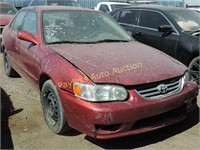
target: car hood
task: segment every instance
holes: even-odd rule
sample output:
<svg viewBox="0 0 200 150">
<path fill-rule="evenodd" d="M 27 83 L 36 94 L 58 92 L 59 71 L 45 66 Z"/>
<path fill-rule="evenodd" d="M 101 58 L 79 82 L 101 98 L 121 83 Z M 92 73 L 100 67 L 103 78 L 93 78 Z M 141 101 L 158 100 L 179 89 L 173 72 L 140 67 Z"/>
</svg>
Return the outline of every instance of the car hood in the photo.
<svg viewBox="0 0 200 150">
<path fill-rule="evenodd" d="M 0 20 L 0 25 L 4 25 L 4 26 L 8 24 L 10 24 L 8 23 L 12 20 L 13 16 L 14 15 L 0 14 L 0 18 L 1 22 Z"/>
<path fill-rule="evenodd" d="M 66 59 L 78 68 L 90 78 L 93 82 L 98 83 L 114 83 L 126 85 L 135 85 L 159 81 L 175 77 L 182 75 L 187 68 L 182 64 L 169 56 L 155 49 L 145 45 L 138 42 L 128 42 L 124 43 L 110 43 L 88 44 L 62 44 L 50 45 L 49 47 L 54 51 Z"/>
</svg>

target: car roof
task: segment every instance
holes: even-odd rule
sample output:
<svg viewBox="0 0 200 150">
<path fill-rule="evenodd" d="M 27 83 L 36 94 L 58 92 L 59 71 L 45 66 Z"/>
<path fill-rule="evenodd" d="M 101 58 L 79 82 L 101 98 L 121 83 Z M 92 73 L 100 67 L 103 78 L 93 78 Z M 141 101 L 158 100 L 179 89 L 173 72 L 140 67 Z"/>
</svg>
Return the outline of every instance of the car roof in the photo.
<svg viewBox="0 0 200 150">
<path fill-rule="evenodd" d="M 26 7 L 22 8 L 22 10 L 33 9 L 39 12 L 42 11 L 47 11 L 50 10 L 48 11 L 57 10 L 71 10 L 86 11 L 97 12 L 97 10 L 90 9 L 86 8 L 79 7 L 65 6 L 32 6 L 30 7 Z"/>
<path fill-rule="evenodd" d="M 180 10 L 188 10 L 185 8 L 180 7 L 168 6 L 159 5 L 151 4 L 144 4 L 140 5 L 133 5 L 125 7 L 124 8 L 129 8 L 144 9 L 149 9 L 154 10 L 165 11 Z M 122 9 L 122 8 L 118 8 L 120 9 L 116 9 L 118 10 Z"/>
</svg>

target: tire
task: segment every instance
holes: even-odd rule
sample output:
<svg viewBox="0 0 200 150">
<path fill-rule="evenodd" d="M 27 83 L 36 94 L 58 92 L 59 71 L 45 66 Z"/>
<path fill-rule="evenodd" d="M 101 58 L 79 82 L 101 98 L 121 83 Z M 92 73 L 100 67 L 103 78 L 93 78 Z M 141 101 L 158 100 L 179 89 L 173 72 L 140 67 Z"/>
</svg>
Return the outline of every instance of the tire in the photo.
<svg viewBox="0 0 200 150">
<path fill-rule="evenodd" d="M 199 69 L 200 65 L 200 56 L 196 57 L 190 62 L 188 69 L 191 76 L 192 80 L 197 82 L 197 83 L 200 88 L 199 83 L 199 73 L 200 75 L 199 71 L 200 67 Z"/>
<path fill-rule="evenodd" d="M 71 129 L 68 124 L 66 119 L 61 101 L 55 85 L 53 84 L 52 80 L 47 80 L 43 85 L 41 93 L 41 100 L 43 112 L 44 118 L 47 125 L 51 130 L 57 134 L 62 134 Z"/>
<path fill-rule="evenodd" d="M 8 53 L 4 50 L 3 56 L 4 68 L 5 74 L 9 77 L 14 77 L 18 76 L 18 74 L 12 67 L 9 61 L 7 54 Z"/>
</svg>

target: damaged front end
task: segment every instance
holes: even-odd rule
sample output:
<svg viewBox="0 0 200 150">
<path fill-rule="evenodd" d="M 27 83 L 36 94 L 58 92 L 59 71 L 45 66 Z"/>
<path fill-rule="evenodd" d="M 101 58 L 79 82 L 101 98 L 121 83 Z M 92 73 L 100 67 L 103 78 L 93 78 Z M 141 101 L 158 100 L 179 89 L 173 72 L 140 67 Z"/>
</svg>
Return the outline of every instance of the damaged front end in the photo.
<svg viewBox="0 0 200 150">
<path fill-rule="evenodd" d="M 182 91 L 173 95 L 166 97 L 154 100 L 143 97 L 134 90 L 136 89 L 127 89 L 128 96 L 125 100 L 121 101 L 99 102 L 92 102 L 85 100 L 81 97 L 67 92 L 60 89 L 59 94 L 62 100 L 66 116 L 68 123 L 71 127 L 92 137 L 99 139 L 106 139 L 119 137 L 146 132 L 164 127 L 173 124 L 182 120 L 188 116 L 186 114 L 191 111 L 197 107 L 196 100 L 198 93 L 197 86 L 195 82 L 189 81 L 184 87 Z"/>
</svg>

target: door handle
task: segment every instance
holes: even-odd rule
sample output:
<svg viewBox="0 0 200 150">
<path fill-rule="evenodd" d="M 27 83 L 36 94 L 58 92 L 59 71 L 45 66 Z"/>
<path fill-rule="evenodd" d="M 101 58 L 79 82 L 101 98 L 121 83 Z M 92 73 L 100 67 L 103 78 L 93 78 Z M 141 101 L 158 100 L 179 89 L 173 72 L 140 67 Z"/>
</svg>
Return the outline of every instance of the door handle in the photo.
<svg viewBox="0 0 200 150">
<path fill-rule="evenodd" d="M 135 35 L 142 36 L 143 36 L 145 35 L 141 32 L 135 32 Z"/>
</svg>

